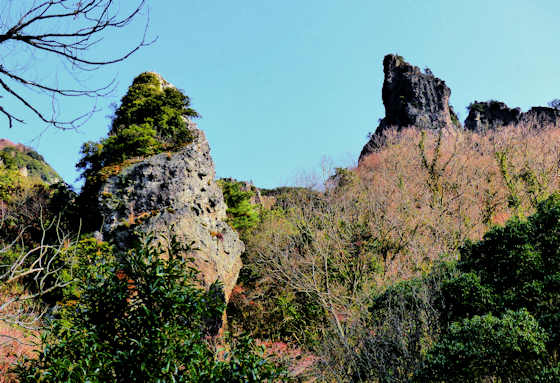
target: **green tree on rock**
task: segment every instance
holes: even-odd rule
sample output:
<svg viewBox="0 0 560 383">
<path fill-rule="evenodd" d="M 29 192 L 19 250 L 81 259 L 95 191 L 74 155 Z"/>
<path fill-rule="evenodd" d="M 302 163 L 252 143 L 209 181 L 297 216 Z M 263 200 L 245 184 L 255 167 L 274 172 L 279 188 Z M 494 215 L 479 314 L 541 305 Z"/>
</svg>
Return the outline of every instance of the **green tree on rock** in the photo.
<svg viewBox="0 0 560 383">
<path fill-rule="evenodd" d="M 164 151 L 175 151 L 192 142 L 194 138 L 188 119 L 200 117 L 198 113 L 190 107 L 190 98 L 164 80 L 160 75 L 150 72 L 145 72 L 136 77 L 121 101 L 121 105 L 117 108 L 107 137 L 97 142 L 87 141 L 81 148 L 82 159 L 75 166 L 82 171 L 85 184 L 79 199 L 79 203 L 87 226 L 85 230 L 96 230 L 101 222 L 96 215 L 96 199 L 101 185 L 108 177 L 116 174 L 127 164 Z"/>
<path fill-rule="evenodd" d="M 228 223 L 242 235 L 257 225 L 259 218 L 259 214 L 255 207 L 250 201 L 254 194 L 252 191 L 243 191 L 241 188 L 241 183 L 236 181 L 230 181 L 223 179 L 218 181 L 223 193 L 225 202 L 227 206 Z"/>
</svg>

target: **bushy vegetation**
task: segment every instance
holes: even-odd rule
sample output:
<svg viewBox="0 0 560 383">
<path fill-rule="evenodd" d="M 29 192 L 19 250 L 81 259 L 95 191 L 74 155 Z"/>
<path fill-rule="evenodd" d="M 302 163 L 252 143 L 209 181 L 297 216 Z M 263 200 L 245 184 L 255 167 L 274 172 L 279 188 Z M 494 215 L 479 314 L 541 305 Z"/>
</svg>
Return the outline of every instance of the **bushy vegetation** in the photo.
<svg viewBox="0 0 560 383">
<path fill-rule="evenodd" d="M 517 311 L 506 311 L 500 318 L 490 314 L 464 319 L 460 322 L 453 322 L 438 342 L 428 353 L 425 364 L 420 372 L 416 374 L 415 380 L 419 382 L 474 382 L 493 381 L 515 382 L 556 381 L 560 376 L 545 367 L 550 364 L 545 345 L 548 339 L 547 335 L 534 319 L 525 309 Z"/>
<path fill-rule="evenodd" d="M 108 136 L 98 142 L 86 142 L 81 149 L 82 158 L 75 167 L 81 170 L 85 183 L 79 199 L 82 217 L 87 224 L 86 228 L 89 232 L 98 229 L 101 220 L 96 214 L 96 197 L 101 185 L 108 177 L 118 174 L 122 168 L 145 157 L 168 151 L 175 151 L 194 140 L 187 119 L 199 117 L 198 113 L 190 107 L 190 98 L 164 80 L 158 75 L 147 71 L 136 77 L 115 112 Z"/>
<path fill-rule="evenodd" d="M 242 183 L 232 180 L 222 179 L 217 181 L 222 191 L 227 208 L 226 212 L 228 216 L 228 223 L 243 236 L 247 235 L 249 231 L 255 227 L 259 219 L 259 213 L 256 205 L 251 202 L 251 200 L 255 194 L 253 190 L 242 190 L 243 186 Z"/>
<path fill-rule="evenodd" d="M 0 150 L 0 167 L 5 171 L 14 171 L 25 170 L 29 178 L 35 182 L 44 182 L 49 184 L 61 181 L 61 177 L 45 162 L 44 158 L 35 151 L 31 149 L 6 146 Z"/>
<path fill-rule="evenodd" d="M 19 147 L 4 147 L 0 152 L 0 203 L 2 208 L 0 212 L 0 245 L 4 245 L 18 238 L 24 241 L 28 246 L 37 245 L 40 241 L 45 231 L 51 236 L 56 236 L 55 226 L 68 228 L 70 221 L 74 218 L 70 202 L 75 198 L 75 194 L 69 186 L 65 184 L 51 167 L 45 163 L 42 157 L 32 150 L 19 145 Z"/>
<path fill-rule="evenodd" d="M 461 256 L 457 265 L 460 275 L 443 283 L 442 288 L 446 310 L 442 314 L 444 335 L 429 353 L 426 370 L 434 371 L 432 380 L 437 381 L 437 371 L 452 370 L 461 381 L 474 381 L 478 379 L 496 377 L 505 380 L 530 381 L 544 369 L 550 372 L 543 375 L 558 374 L 558 356 L 560 340 L 560 278 L 560 196 L 555 194 L 539 204 L 536 213 L 527 219 L 514 218 L 503 227 L 496 228 L 487 233 L 481 241 L 474 243 L 468 242 L 461 250 Z M 458 368 L 456 364 L 457 352 L 462 352 L 468 363 Z M 464 283 L 467 279 L 474 283 Z M 554 375 L 555 379 L 559 379 L 560 375 Z"/>
<path fill-rule="evenodd" d="M 42 298 L 54 309 L 38 355 L 16 368 L 21 381 L 183 381 L 187 382 L 287 381 L 291 378 L 349 382 L 550 382 L 559 381 L 560 303 L 560 174 L 560 131 L 553 127 L 530 128 L 522 125 L 480 133 L 454 130 L 426 131 L 411 129 L 384 132 L 385 147 L 362 160 L 358 169 L 336 168 L 320 191 L 303 188 L 282 188 L 260 191 L 233 180 L 220 180 L 229 222 L 246 244 L 241 273 L 227 306 L 229 337 L 216 337 L 226 303 L 216 286 L 207 291 L 197 288 L 197 276 L 187 259 L 179 258 L 176 243 L 161 257 L 162 249 L 146 244 L 115 255 L 109 245 L 87 237 L 71 241 L 53 250 L 57 258 L 50 263 L 57 271 L 56 280 L 42 280 L 61 287 Z M 183 116 L 194 116 L 187 99 L 149 72 L 136 79 L 116 112 L 109 136 L 99 143 L 85 144 L 81 164 L 86 180 L 85 196 L 99 186 L 101 180 L 141 157 L 179 148 L 191 139 Z M 21 179 L 15 169 L 3 169 L 0 187 L 5 202 L 28 201 L 52 202 L 74 200 L 69 191 L 48 189 L 43 200 Z M 265 356 L 258 344 L 268 344 L 275 360 L 288 358 L 290 378 Z M 8 265 L 20 249 L 2 253 Z"/>
<path fill-rule="evenodd" d="M 153 73 L 145 72 L 135 78 L 126 95 L 122 98 L 120 106 L 116 111 L 107 137 L 99 142 L 88 142 L 82 146 L 82 158 L 76 167 L 83 170 L 83 175 L 86 179 L 109 165 L 121 163 L 130 158 L 151 155 L 167 150 L 173 150 L 192 141 L 192 134 L 185 119 L 198 117 L 198 113 L 190 107 L 190 99 L 174 87 L 164 82 L 162 78 Z"/>
<path fill-rule="evenodd" d="M 474 382 L 498 381 L 511 382 L 551 382 L 559 380 L 558 339 L 560 330 L 557 326 L 560 296 L 557 286 L 560 213 L 560 197 L 555 194 L 539 204 L 536 213 L 527 219 L 512 218 L 505 226 L 492 228 L 479 242 L 467 241 L 460 251 L 460 260 L 442 264 L 423 276 L 391 286 L 373 300 L 370 306 L 371 320 L 366 322 L 363 340 L 356 359 L 348 361 L 355 369 L 354 377 L 361 381 Z"/>
<path fill-rule="evenodd" d="M 24 361 L 15 370 L 21 382 L 111 382 L 261 382 L 281 379 L 283 373 L 262 357 L 262 351 L 247 337 L 240 338 L 225 349 L 213 348 L 210 341 L 221 325 L 224 300 L 217 285 L 207 291 L 196 287 L 197 272 L 188 265 L 190 260 L 180 257 L 180 245 L 172 241 L 164 260 L 161 247 L 153 246 L 149 240 L 112 260 L 97 260 L 94 268 L 89 268 L 89 278 L 83 283 L 79 301 L 65 305 L 52 321 L 43 337 L 41 350 L 37 358 Z"/>
</svg>

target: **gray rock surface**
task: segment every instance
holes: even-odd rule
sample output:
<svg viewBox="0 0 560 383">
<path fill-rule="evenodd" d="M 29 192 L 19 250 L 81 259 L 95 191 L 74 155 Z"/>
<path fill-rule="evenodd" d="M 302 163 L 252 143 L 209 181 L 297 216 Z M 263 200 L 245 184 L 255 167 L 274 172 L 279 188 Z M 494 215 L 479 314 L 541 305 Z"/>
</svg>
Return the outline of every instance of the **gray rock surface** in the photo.
<svg viewBox="0 0 560 383">
<path fill-rule="evenodd" d="M 384 130 L 391 127 L 399 128 L 413 126 L 422 129 L 439 129 L 450 126 L 461 126 L 449 103 L 451 92 L 443 80 L 436 77 L 428 70 L 422 72 L 419 68 L 407 63 L 401 56 L 390 54 L 385 57 L 383 62 L 384 70 L 384 80 L 382 92 L 382 97 L 385 108 L 385 117 L 381 120 L 377 129 L 363 149 L 360 155 L 360 161 L 366 156 L 381 146 L 380 138 Z"/>
<path fill-rule="evenodd" d="M 240 256 L 245 249 L 237 234 L 226 222 L 226 207 L 221 190 L 214 180 L 215 172 L 208 143 L 203 132 L 191 126 L 196 139 L 177 153 L 162 153 L 145 159 L 125 168 L 119 174 L 108 179 L 101 189 L 98 200 L 99 209 L 105 220 L 102 229 L 103 239 L 113 239 L 118 247 L 126 248 L 135 231 L 146 233 L 151 232 L 163 238 L 171 238 L 174 234 L 181 243 L 188 244 L 194 242 L 188 256 L 193 257 L 195 266 L 199 270 L 203 285 L 207 287 L 218 279 L 223 283 L 226 299 L 228 299 L 237 279 L 242 264 Z"/>
</svg>

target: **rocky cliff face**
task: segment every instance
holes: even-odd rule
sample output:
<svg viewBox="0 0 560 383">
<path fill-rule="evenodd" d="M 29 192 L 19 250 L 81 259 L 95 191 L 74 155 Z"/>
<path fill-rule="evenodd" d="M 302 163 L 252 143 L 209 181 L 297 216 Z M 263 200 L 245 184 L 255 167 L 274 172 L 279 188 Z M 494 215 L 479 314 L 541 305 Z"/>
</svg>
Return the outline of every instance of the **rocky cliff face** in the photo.
<svg viewBox="0 0 560 383">
<path fill-rule="evenodd" d="M 382 92 L 382 97 L 385 108 L 385 115 L 369 142 L 365 145 L 360 155 L 360 160 L 372 152 L 379 148 L 381 135 L 385 129 L 392 127 L 402 128 L 401 127 L 413 126 L 423 129 L 440 129 L 444 127 L 453 125 L 460 126 L 457 117 L 449 105 L 449 100 L 451 92 L 444 81 L 434 76 L 429 70 L 422 72 L 419 68 L 408 63 L 399 55 L 386 55 L 383 62 L 384 70 L 384 80 Z"/>
<path fill-rule="evenodd" d="M 102 187 L 98 199 L 99 210 L 105 219 L 102 229 L 103 240 L 113 239 L 119 247 L 125 248 L 133 235 L 134 231 L 146 233 L 151 232 L 169 238 L 174 235 L 181 243 L 188 244 L 192 243 L 192 249 L 187 255 L 193 258 L 205 288 L 218 279 L 223 283 L 227 300 L 237 279 L 241 265 L 240 255 L 244 250 L 244 246 L 234 231 L 226 223 L 226 208 L 221 190 L 214 180 L 215 172 L 207 141 L 202 131 L 191 126 L 195 138 L 194 142 L 175 153 L 161 153 L 129 166 L 116 175 L 108 179 Z"/>
<path fill-rule="evenodd" d="M 519 108 L 510 108 L 505 104 L 501 102 L 491 100 L 491 101 L 482 102 L 476 101 L 469 106 L 469 113 L 465 121 L 465 128 L 477 132 L 483 132 L 490 129 L 495 129 L 501 126 L 523 123 L 530 127 L 534 127 L 550 125 L 560 126 L 560 110 L 546 107 L 534 107 L 523 114 Z"/>
</svg>

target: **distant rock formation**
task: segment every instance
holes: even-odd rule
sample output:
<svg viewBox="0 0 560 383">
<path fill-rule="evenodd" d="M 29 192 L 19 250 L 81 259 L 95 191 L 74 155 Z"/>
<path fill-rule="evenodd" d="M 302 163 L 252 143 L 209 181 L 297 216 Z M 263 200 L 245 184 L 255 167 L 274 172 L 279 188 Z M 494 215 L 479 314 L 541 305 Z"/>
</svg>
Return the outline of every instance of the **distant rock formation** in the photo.
<svg viewBox="0 0 560 383">
<path fill-rule="evenodd" d="M 109 178 L 102 187 L 98 199 L 99 210 L 104 218 L 102 233 L 104 240 L 112 239 L 118 247 L 125 248 L 136 231 L 146 233 L 150 232 L 168 237 L 175 236 L 181 243 L 188 244 L 193 242 L 191 251 L 186 255 L 194 258 L 194 265 L 199 270 L 203 285 L 207 287 L 217 280 L 223 282 L 225 296 L 227 300 L 235 284 L 242 264 L 240 256 L 245 249 L 237 234 L 226 222 L 226 207 L 221 190 L 214 180 L 215 172 L 208 143 L 203 132 L 197 129 L 191 123 L 191 129 L 195 137 L 194 141 L 175 153 L 162 153 L 145 159 L 125 168 L 117 175 Z"/>
<path fill-rule="evenodd" d="M 520 123 L 524 123 L 530 127 L 553 125 L 560 126 L 560 110 L 547 107 L 532 107 L 529 111 L 522 113 L 520 108 L 509 108 L 505 103 L 492 100 L 483 102 L 477 101 L 473 102 L 469 107 L 469 113 L 465 121 L 465 128 L 472 131 L 479 132 L 495 129 L 501 126 L 513 125 Z"/>
<path fill-rule="evenodd" d="M 413 126 L 423 129 L 439 129 L 453 125 L 459 127 L 460 123 L 449 102 L 451 92 L 443 80 L 436 77 L 428 70 L 423 72 L 417 67 L 406 62 L 401 56 L 390 54 L 385 57 L 383 62 L 384 70 L 384 80 L 382 92 L 382 97 L 385 108 L 385 117 L 381 120 L 377 129 L 363 149 L 360 155 L 360 161 L 366 156 L 380 147 L 379 139 L 384 130 L 391 127 L 399 128 Z"/>
<path fill-rule="evenodd" d="M 525 112 L 522 117 L 522 121 L 529 125 L 534 126 L 542 126 L 551 125 L 560 126 L 560 110 L 554 108 L 546 107 L 532 107 L 529 111 Z"/>
<path fill-rule="evenodd" d="M 505 103 L 492 100 L 484 102 L 475 101 L 468 107 L 469 113 L 465 121 L 465 129 L 473 131 L 480 132 L 506 125 L 515 124 L 520 120 L 522 113 L 520 108 L 509 108 Z"/>
</svg>

